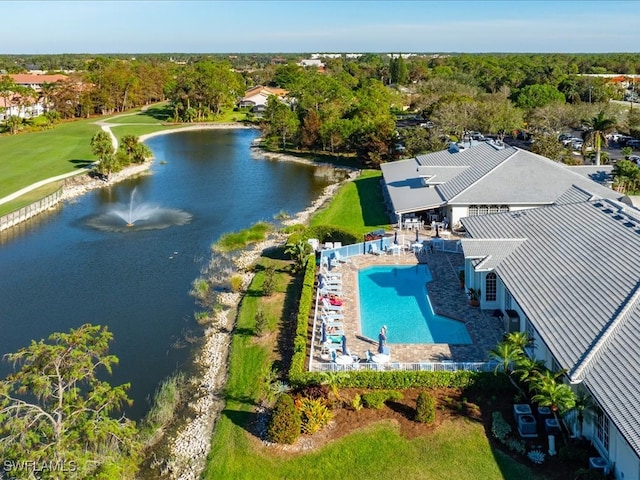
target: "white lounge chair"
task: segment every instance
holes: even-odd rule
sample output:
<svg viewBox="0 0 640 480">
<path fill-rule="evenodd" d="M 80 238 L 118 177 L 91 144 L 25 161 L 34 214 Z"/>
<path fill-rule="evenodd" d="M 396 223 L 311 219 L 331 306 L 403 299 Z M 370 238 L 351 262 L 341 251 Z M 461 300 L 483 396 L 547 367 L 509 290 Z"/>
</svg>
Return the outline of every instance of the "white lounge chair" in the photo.
<svg viewBox="0 0 640 480">
<path fill-rule="evenodd" d="M 351 263 L 351 259 L 340 255 L 340 252 L 336 251 L 333 255 L 333 257 L 331 260 L 331 265 L 332 267 L 336 267 L 341 263 Z"/>
<path fill-rule="evenodd" d="M 371 253 L 375 255 L 383 255 L 384 253 L 383 251 L 379 250 L 377 245 L 378 244 L 374 243 L 370 245 L 370 253 Z"/>
<path fill-rule="evenodd" d="M 322 298 L 322 303 L 323 309 L 328 310 L 326 311 L 340 312 L 343 310 L 342 306 L 335 305 L 331 305 L 331 304 L 327 298 Z"/>
</svg>

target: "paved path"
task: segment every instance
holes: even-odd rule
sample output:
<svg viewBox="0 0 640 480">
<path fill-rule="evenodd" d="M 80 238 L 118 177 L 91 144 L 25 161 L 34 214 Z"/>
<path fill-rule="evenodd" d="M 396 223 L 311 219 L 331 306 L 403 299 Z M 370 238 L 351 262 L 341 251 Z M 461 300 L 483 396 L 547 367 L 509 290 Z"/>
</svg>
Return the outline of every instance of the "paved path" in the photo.
<svg viewBox="0 0 640 480">
<path fill-rule="evenodd" d="M 63 174 L 42 180 L 23 188 L 11 194 L 0 199 L 0 204 L 4 204 L 17 198 L 24 194 L 51 183 L 66 179 L 67 178 L 88 172 L 94 164 Z M 107 120 L 100 120 L 93 122 L 110 135 L 114 149 L 117 150 L 118 146 L 118 140 L 111 130 L 111 127 L 126 125 L 132 125 L 134 124 L 120 123 L 111 123 L 112 119 L 138 114 L 136 113 L 128 113 L 126 114 L 118 115 Z M 140 125 L 140 123 L 136 123 L 135 125 Z"/>
</svg>

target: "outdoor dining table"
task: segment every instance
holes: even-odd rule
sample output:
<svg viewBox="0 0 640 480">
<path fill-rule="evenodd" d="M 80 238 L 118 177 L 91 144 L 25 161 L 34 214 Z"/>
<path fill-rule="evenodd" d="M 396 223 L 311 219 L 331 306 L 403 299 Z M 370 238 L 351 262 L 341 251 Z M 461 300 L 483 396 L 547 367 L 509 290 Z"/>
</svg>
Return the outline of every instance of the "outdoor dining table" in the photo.
<svg viewBox="0 0 640 480">
<path fill-rule="evenodd" d="M 353 363 L 354 362 L 353 358 L 349 355 L 341 355 L 336 357 L 335 362 L 337 364 L 344 365 L 348 365 Z"/>
<path fill-rule="evenodd" d="M 412 244 L 413 251 L 416 253 L 418 253 L 421 248 L 423 247 L 423 243 L 419 242 L 417 242 Z"/>
</svg>

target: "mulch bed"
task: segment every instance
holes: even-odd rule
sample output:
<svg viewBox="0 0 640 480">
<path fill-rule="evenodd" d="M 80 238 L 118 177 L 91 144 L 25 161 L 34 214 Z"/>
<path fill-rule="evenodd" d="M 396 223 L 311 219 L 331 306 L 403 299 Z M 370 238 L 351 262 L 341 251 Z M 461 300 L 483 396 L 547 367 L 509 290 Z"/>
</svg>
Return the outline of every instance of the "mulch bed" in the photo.
<svg viewBox="0 0 640 480">
<path fill-rule="evenodd" d="M 570 480 L 575 478 L 575 472 L 586 465 L 565 462 L 561 461 L 557 455 L 553 457 L 547 456 L 543 465 L 535 465 L 527 457 L 511 452 L 494 438 L 491 433 L 492 412 L 501 411 L 504 417 L 512 426 L 517 436 L 512 410 L 513 404 L 511 396 L 502 394 L 483 397 L 456 388 L 441 388 L 429 390 L 436 400 L 436 421 L 429 425 L 419 423 L 413 420 L 415 413 L 416 398 L 423 389 L 410 389 L 402 390 L 403 396 L 401 400 L 389 402 L 380 410 L 365 408 L 357 411 L 349 407 L 350 400 L 358 393 L 365 393 L 364 389 L 340 389 L 340 396 L 343 400 L 343 407 L 334 408 L 335 417 L 331 424 L 320 432 L 312 436 L 302 436 L 296 444 L 290 446 L 270 445 L 274 454 L 283 456 L 311 451 L 354 432 L 380 422 L 389 422 L 397 426 L 401 434 L 406 438 L 411 439 L 429 434 L 445 421 L 455 421 L 472 419 L 483 423 L 486 434 L 493 448 L 503 452 L 517 461 L 528 466 L 536 473 L 550 480 Z M 539 435 L 537 439 L 527 440 L 528 449 L 539 447 L 546 454 L 548 447 L 546 435 Z M 556 450 L 562 447 L 562 439 L 557 438 Z M 590 446 L 590 456 L 595 455 L 595 450 Z M 256 431 L 252 431 L 256 437 L 264 437 Z"/>
</svg>

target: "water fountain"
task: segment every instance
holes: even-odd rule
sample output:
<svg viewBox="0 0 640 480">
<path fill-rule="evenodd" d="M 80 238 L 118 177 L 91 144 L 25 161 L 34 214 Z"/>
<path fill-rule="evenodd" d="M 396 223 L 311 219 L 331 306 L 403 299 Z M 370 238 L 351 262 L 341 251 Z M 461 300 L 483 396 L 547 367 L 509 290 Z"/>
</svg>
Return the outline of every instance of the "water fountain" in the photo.
<svg viewBox="0 0 640 480">
<path fill-rule="evenodd" d="M 105 231 L 123 232 L 125 231 L 161 229 L 176 225 L 183 225 L 190 222 L 192 215 L 182 210 L 165 208 L 146 202 L 136 202 L 136 187 L 131 192 L 128 205 L 120 204 L 116 204 L 107 211 L 89 219 L 86 224 L 94 228 Z"/>
</svg>

